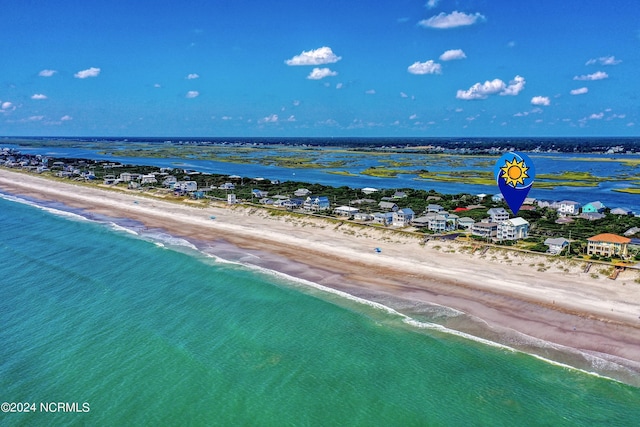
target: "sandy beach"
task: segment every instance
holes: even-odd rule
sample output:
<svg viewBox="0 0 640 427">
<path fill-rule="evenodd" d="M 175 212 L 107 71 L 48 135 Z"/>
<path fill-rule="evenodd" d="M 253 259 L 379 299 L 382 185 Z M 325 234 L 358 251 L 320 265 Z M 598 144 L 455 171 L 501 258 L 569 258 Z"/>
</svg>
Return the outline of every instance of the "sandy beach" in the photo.
<svg viewBox="0 0 640 427">
<path fill-rule="evenodd" d="M 127 192 L 115 191 L 45 179 L 37 176 L 0 169 L 0 190 L 41 200 L 62 202 L 66 205 L 117 218 L 129 218 L 142 222 L 149 228 L 161 228 L 174 235 L 200 242 L 226 242 L 255 255 L 257 265 L 397 307 L 419 302 L 441 305 L 464 313 L 476 322 L 461 322 L 462 331 L 491 339 L 500 335 L 502 343 L 526 350 L 533 345 L 537 354 L 562 362 L 561 353 L 542 345 L 531 344 L 539 339 L 615 362 L 640 376 L 640 284 L 636 281 L 640 276 L 637 270 L 626 270 L 615 280 L 608 279 L 605 266 L 594 265 L 590 272 L 584 274 L 582 262 L 496 249 L 474 252 L 469 244 L 434 240 L 424 243 L 419 237 L 391 230 L 367 227 L 303 216 L 275 215 L 264 209 L 239 205 L 201 205 L 171 202 Z M 455 315 L 445 326 L 456 329 Z M 574 364 L 574 360 L 567 356 L 567 363 Z"/>
</svg>

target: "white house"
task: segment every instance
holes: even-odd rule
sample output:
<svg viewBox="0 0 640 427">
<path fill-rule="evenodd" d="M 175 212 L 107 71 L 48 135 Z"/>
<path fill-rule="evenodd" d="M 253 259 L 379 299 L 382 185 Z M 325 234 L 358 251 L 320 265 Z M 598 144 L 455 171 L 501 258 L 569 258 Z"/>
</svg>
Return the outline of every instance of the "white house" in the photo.
<svg viewBox="0 0 640 427">
<path fill-rule="evenodd" d="M 367 187 L 360 190 L 363 192 L 363 193 L 368 195 L 379 191 L 378 189 L 369 187 Z"/>
<path fill-rule="evenodd" d="M 227 194 L 227 203 L 229 204 L 233 204 L 237 203 L 237 199 L 235 194 L 231 193 L 229 194 Z"/>
<path fill-rule="evenodd" d="M 557 209 L 559 213 L 571 215 L 576 215 L 579 213 L 581 205 L 577 202 L 568 200 L 564 200 L 557 203 Z"/>
<path fill-rule="evenodd" d="M 504 208 L 500 207 L 501 208 L 492 208 L 487 211 L 487 212 L 490 217 L 491 222 L 501 223 L 501 222 L 509 219 L 509 214 Z"/>
<path fill-rule="evenodd" d="M 503 240 L 517 240 L 525 238 L 528 236 L 529 222 L 524 219 L 520 217 L 516 217 L 504 221 L 498 224 L 497 234 L 496 238 Z"/>
<path fill-rule="evenodd" d="M 405 208 L 403 209 L 399 209 L 393 213 L 393 217 L 392 224 L 394 226 L 402 227 L 410 225 L 411 221 L 412 221 L 415 214 L 413 210 L 409 208 Z"/>
<path fill-rule="evenodd" d="M 359 212 L 359 209 L 354 207 L 346 206 L 340 206 L 336 208 L 335 207 L 334 211 L 337 215 L 350 217 L 351 216 Z"/>
<path fill-rule="evenodd" d="M 140 180 L 141 178 L 141 184 L 156 184 L 157 182 L 156 176 L 153 174 L 147 174 L 145 175 L 141 175 Z"/>
</svg>

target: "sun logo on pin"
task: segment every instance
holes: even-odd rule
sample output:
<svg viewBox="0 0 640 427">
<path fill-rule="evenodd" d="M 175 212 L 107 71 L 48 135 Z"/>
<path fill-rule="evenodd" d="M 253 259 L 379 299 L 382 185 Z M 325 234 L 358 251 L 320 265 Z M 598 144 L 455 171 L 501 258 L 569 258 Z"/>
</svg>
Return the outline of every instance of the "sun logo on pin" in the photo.
<svg viewBox="0 0 640 427">
<path fill-rule="evenodd" d="M 515 188 L 519 184 L 524 186 L 524 180 L 529 177 L 527 173 L 529 167 L 526 166 L 524 160 L 518 162 L 515 157 L 511 161 L 507 160 L 505 162 L 505 166 L 500 167 L 501 175 L 500 177 L 504 179 L 507 185 L 509 185 Z"/>
</svg>

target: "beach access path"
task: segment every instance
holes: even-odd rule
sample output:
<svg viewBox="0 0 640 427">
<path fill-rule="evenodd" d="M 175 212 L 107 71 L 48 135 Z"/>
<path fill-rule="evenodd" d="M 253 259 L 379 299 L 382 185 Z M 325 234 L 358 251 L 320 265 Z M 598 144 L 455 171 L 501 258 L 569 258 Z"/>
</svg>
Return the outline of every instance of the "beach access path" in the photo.
<svg viewBox="0 0 640 427">
<path fill-rule="evenodd" d="M 475 318 L 482 327 L 468 331 L 488 338 L 510 331 L 616 361 L 640 374 L 640 287 L 638 270 L 625 270 L 614 280 L 609 280 L 605 273 L 584 272 L 582 262 L 499 249 L 475 252 L 463 244 L 433 240 L 426 243 L 416 236 L 382 228 L 368 227 L 311 217 L 282 214 L 272 215 L 269 210 L 255 207 L 177 203 L 129 192 L 107 190 L 94 186 L 81 185 L 0 168 L 0 191 L 63 204 L 116 218 L 132 218 L 151 228 L 161 228 L 174 235 L 203 242 L 226 241 L 242 249 L 277 255 L 278 259 L 266 257 L 261 266 L 370 299 L 426 302 L 452 308 Z"/>
</svg>

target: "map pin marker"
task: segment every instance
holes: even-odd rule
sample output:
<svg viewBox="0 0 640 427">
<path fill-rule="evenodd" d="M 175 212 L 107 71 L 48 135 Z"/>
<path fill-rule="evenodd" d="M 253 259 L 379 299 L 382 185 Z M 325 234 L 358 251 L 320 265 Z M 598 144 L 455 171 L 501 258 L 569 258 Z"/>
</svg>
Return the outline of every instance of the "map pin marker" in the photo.
<svg viewBox="0 0 640 427">
<path fill-rule="evenodd" d="M 535 169 L 533 163 L 529 157 L 523 153 L 513 152 L 509 152 L 502 155 L 498 160 L 494 168 L 494 172 L 498 186 L 504 198 L 515 217 L 527 196 L 532 186 L 535 176 Z"/>
</svg>

